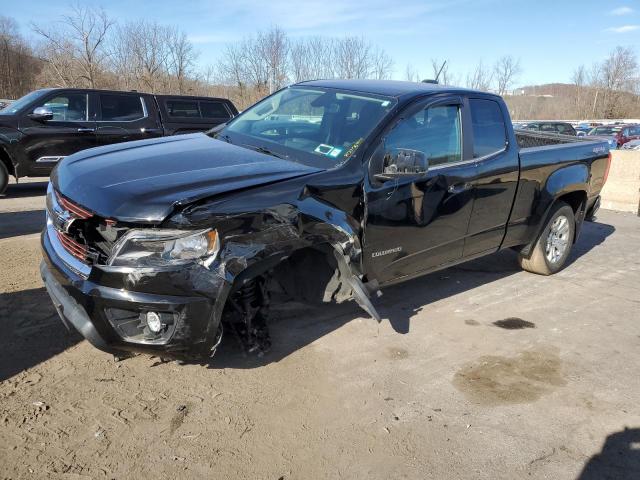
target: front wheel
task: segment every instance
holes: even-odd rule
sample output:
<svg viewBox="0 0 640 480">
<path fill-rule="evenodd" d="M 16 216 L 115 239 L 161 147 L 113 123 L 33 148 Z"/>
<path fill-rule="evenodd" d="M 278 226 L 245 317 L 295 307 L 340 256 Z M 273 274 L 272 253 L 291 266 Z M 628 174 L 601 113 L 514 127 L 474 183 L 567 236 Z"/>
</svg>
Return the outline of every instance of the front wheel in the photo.
<svg viewBox="0 0 640 480">
<path fill-rule="evenodd" d="M 535 245 L 529 258 L 519 255 L 519 264 L 523 269 L 533 273 L 544 275 L 551 275 L 562 269 L 571 251 L 575 235 L 575 218 L 573 210 L 569 205 L 563 202 L 559 202 L 553 208 L 546 225 Z"/>
</svg>

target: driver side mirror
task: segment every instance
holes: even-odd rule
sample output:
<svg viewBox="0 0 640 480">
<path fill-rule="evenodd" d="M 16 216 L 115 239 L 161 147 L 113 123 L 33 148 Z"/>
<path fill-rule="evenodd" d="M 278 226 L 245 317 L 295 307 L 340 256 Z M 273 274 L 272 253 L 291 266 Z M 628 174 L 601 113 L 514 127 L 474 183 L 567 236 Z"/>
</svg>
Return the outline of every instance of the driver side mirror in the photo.
<svg viewBox="0 0 640 480">
<path fill-rule="evenodd" d="M 38 121 L 47 121 L 53 119 L 53 111 L 48 107 L 36 107 L 32 113 L 27 116 L 32 119 Z"/>
<path fill-rule="evenodd" d="M 423 176 L 428 172 L 429 166 L 427 155 L 423 152 L 416 150 L 399 148 L 395 148 L 390 151 L 385 152 L 382 164 L 382 172 L 375 174 L 375 178 L 380 181 L 385 181 L 402 178 Z"/>
</svg>

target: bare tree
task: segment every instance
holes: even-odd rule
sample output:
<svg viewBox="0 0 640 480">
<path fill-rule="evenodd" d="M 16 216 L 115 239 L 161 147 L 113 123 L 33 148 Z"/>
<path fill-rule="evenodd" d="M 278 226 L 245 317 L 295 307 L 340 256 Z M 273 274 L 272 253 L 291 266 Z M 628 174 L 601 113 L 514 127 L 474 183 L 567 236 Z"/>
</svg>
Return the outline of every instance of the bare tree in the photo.
<svg viewBox="0 0 640 480">
<path fill-rule="evenodd" d="M 260 60 L 265 62 L 267 67 L 268 86 L 269 94 L 283 87 L 287 82 L 287 67 L 290 44 L 285 32 L 279 26 L 275 26 L 266 32 L 260 32 L 257 37 L 257 45 L 256 52 Z"/>
<path fill-rule="evenodd" d="M 412 64 L 408 63 L 406 66 L 405 73 L 405 78 L 407 81 L 416 82 L 420 82 L 420 76 L 418 72 L 414 67 Z"/>
<path fill-rule="evenodd" d="M 345 37 L 335 41 L 334 44 L 336 68 L 336 74 L 339 78 L 350 79 L 360 79 L 370 77 L 372 70 L 372 65 L 371 54 L 372 48 L 371 44 L 362 37 Z"/>
<path fill-rule="evenodd" d="M 377 47 L 372 51 L 371 66 L 371 77 L 380 80 L 390 79 L 393 72 L 393 68 L 394 64 L 393 60 L 385 51 L 378 47 Z"/>
<path fill-rule="evenodd" d="M 589 105 L 589 90 L 587 86 L 588 82 L 588 74 L 584 64 L 574 70 L 572 77 L 573 90 L 572 95 L 572 99 L 573 107 L 575 110 L 577 118 L 588 118 L 590 110 Z"/>
<path fill-rule="evenodd" d="M 37 75 L 42 67 L 42 62 L 34 56 L 31 48 L 18 32 L 18 24 L 11 18 L 0 16 L 0 98 L 16 98 L 21 96 L 34 88 Z"/>
<path fill-rule="evenodd" d="M 512 86 L 514 81 L 521 72 L 520 60 L 516 60 L 509 54 L 498 59 L 494 65 L 493 72 L 496 84 L 496 90 L 499 95 L 505 95 Z"/>
<path fill-rule="evenodd" d="M 180 31 L 174 27 L 167 31 L 168 63 L 168 74 L 177 82 L 177 92 L 181 94 L 186 92 L 186 83 L 188 79 L 192 74 L 192 70 L 198 55 L 194 50 L 193 46 L 188 39 L 186 33 Z"/>
<path fill-rule="evenodd" d="M 634 92 L 638 81 L 637 75 L 638 71 L 638 64 L 635 52 L 631 48 L 617 47 L 600 66 L 600 73 L 599 77 L 604 90 L 603 109 L 603 113 L 606 118 L 613 118 L 625 115 L 629 111 L 628 107 L 623 100 L 625 96 L 624 92 Z"/>
<path fill-rule="evenodd" d="M 58 77 L 66 82 L 70 76 L 92 88 L 96 86 L 99 75 L 103 70 L 107 54 L 106 43 L 107 35 L 114 23 L 106 14 L 104 10 L 83 6 L 79 3 L 71 7 L 71 11 L 68 15 L 64 15 L 59 22 L 61 28 L 49 29 L 32 23 L 33 29 L 44 41 L 43 51 L 46 55 L 46 59 Z M 74 69 L 70 73 L 67 69 L 69 61 Z"/>
<path fill-rule="evenodd" d="M 471 73 L 467 74 L 466 82 L 466 86 L 469 88 L 484 91 L 490 90 L 493 77 L 492 72 L 484 66 L 481 59 Z"/>
</svg>

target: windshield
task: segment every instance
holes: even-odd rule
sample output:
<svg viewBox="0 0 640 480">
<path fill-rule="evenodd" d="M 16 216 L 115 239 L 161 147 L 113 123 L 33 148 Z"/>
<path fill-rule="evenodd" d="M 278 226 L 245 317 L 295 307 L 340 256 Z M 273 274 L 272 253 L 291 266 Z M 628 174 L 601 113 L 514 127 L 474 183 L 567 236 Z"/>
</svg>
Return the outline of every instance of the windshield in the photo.
<svg viewBox="0 0 640 480">
<path fill-rule="evenodd" d="M 9 105 L 0 111 L 0 115 L 12 115 L 18 112 L 24 107 L 32 102 L 42 95 L 43 91 L 37 90 L 29 93 Z"/>
<path fill-rule="evenodd" d="M 619 132 L 620 131 L 620 127 L 596 127 L 589 132 L 589 135 L 613 135 Z"/>
<path fill-rule="evenodd" d="M 396 104 L 396 100 L 391 97 L 383 97 L 331 89 L 292 87 L 283 90 L 267 98 L 244 112 L 235 119 L 224 129 L 211 134 L 218 138 L 280 157 L 316 166 L 331 167 L 339 164 L 351 156 L 355 152 L 365 139 Z"/>
</svg>

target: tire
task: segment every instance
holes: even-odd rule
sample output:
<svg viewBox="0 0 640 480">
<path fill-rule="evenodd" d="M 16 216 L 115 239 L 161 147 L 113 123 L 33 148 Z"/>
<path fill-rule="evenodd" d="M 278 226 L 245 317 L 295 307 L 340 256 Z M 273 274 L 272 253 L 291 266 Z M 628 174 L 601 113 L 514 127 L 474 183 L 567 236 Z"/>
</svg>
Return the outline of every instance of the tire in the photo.
<svg viewBox="0 0 640 480">
<path fill-rule="evenodd" d="M 558 202 L 551 210 L 548 221 L 533 249 L 529 258 L 519 255 L 518 260 L 520 265 L 524 270 L 541 275 L 551 275 L 561 270 L 570 254 L 575 235 L 575 218 L 573 210 L 569 205 L 563 202 Z"/>
<path fill-rule="evenodd" d="M 0 195 L 4 193 L 7 187 L 9 180 L 9 173 L 6 167 L 2 161 L 0 159 Z"/>
</svg>

